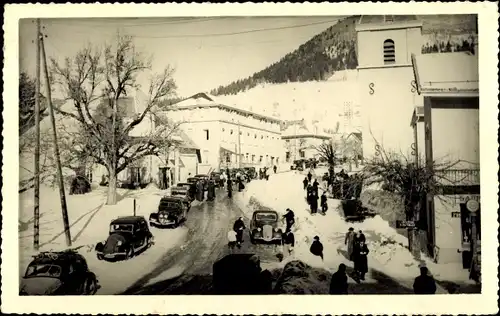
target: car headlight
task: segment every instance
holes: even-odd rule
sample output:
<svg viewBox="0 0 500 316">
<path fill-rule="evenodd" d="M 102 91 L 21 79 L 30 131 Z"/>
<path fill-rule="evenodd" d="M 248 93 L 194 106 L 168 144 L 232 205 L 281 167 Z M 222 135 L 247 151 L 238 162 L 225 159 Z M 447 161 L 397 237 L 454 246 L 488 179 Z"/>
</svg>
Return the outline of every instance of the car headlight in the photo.
<svg viewBox="0 0 500 316">
<path fill-rule="evenodd" d="M 276 228 L 274 228 L 274 232 L 277 232 L 279 230 Z"/>
<path fill-rule="evenodd" d="M 117 244 L 117 246 L 121 246 L 122 245 L 122 241 L 118 241 Z"/>
<path fill-rule="evenodd" d="M 261 229 L 260 227 L 256 229 L 258 230 L 256 231 L 259 231 L 260 233 Z"/>
</svg>

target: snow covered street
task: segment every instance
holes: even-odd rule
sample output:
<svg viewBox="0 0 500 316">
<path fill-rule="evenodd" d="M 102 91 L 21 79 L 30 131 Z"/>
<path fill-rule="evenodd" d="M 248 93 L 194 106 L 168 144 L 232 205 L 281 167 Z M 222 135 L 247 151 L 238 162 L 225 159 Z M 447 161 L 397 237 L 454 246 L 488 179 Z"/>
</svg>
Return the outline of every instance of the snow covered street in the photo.
<svg viewBox="0 0 500 316">
<path fill-rule="evenodd" d="M 342 217 L 339 200 L 329 199 L 328 204 L 329 208 L 325 216 L 318 214 L 312 215 L 309 210 L 302 185 L 303 174 L 295 171 L 291 171 L 270 176 L 269 181 L 257 180 L 250 183 L 244 193 L 237 197 L 239 204 L 250 213 L 261 205 L 271 208 L 284 215 L 286 208 L 290 208 L 294 211 L 296 220 L 294 231 L 296 242 L 294 255 L 274 266 L 280 268 L 293 259 L 299 259 L 311 267 L 324 269 L 332 273 L 336 271 L 340 263 L 345 263 L 348 269 L 354 266 L 346 257 L 345 235 L 349 227 L 353 227 L 357 231 L 362 230 L 366 237 L 369 250 L 368 263 L 370 271 L 362 285 L 351 286 L 351 292 L 392 293 L 412 293 L 412 285 L 415 277 L 419 275 L 419 265 L 425 264 L 437 281 L 469 284 L 468 271 L 457 264 L 438 265 L 429 260 L 422 262 L 415 260 L 407 249 L 408 241 L 406 237 L 401 235 L 379 216 L 366 219 L 361 223 L 346 223 Z M 308 252 L 314 236 L 318 235 L 324 247 L 324 261 Z M 447 293 L 444 288 L 438 286 L 438 293 Z M 353 279 L 349 279 L 349 283 L 356 283 Z M 368 288 L 369 284 L 373 284 L 372 288 Z"/>
</svg>

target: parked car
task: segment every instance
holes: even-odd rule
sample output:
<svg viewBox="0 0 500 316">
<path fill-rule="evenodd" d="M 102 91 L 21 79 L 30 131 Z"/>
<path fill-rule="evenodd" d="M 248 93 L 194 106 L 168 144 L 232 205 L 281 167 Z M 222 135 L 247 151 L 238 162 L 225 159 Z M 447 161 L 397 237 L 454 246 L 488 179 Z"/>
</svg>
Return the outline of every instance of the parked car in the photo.
<svg viewBox="0 0 500 316">
<path fill-rule="evenodd" d="M 249 180 L 255 179 L 257 175 L 256 168 L 254 167 L 246 167 L 244 168 L 243 168 Z"/>
<path fill-rule="evenodd" d="M 251 242 L 255 244 L 258 241 L 266 242 L 271 243 L 281 243 L 283 230 L 278 227 L 280 218 L 277 212 L 272 210 L 258 210 L 254 212 L 250 224 L 250 238 Z"/>
<path fill-rule="evenodd" d="M 212 172 L 211 171 L 210 178 L 212 180 L 214 180 L 216 188 L 217 186 L 218 188 L 220 183 L 221 173 L 219 172 L 214 172 L 216 171 Z"/>
<path fill-rule="evenodd" d="M 209 176 L 204 174 L 198 174 L 194 177 L 202 181 L 203 185 L 205 191 L 209 190 L 208 189 Z"/>
<path fill-rule="evenodd" d="M 115 219 L 110 224 L 109 236 L 106 241 L 98 243 L 95 248 L 99 260 L 105 259 L 109 260 L 118 259 L 130 259 L 136 254 L 145 250 L 151 246 L 153 241 L 153 236 L 149 229 L 147 222 L 143 216 L 127 216 Z"/>
<path fill-rule="evenodd" d="M 60 252 L 42 252 L 35 257 L 28 266 L 21 282 L 19 295 L 94 295 L 100 287 L 95 274 L 90 271 L 84 257 L 74 250 L 68 250 Z"/>
<path fill-rule="evenodd" d="M 177 185 L 171 188 L 171 196 L 179 197 L 183 197 L 187 199 L 190 202 L 194 200 L 194 194 L 192 194 L 193 191 L 192 186 L 194 185 L 187 183 L 180 184 L 182 185 L 177 184 Z"/>
<path fill-rule="evenodd" d="M 158 211 L 150 214 L 149 221 L 151 226 L 166 227 L 178 227 L 180 223 L 186 220 L 187 216 L 190 206 L 190 202 L 186 198 L 173 196 L 162 197 L 158 206 Z"/>
</svg>

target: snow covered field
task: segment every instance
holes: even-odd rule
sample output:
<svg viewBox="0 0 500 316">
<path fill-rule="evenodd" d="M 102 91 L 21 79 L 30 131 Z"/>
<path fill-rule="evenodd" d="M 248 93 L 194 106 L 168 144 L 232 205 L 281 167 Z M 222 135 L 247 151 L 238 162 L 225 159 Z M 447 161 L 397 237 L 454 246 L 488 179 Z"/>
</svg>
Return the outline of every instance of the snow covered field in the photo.
<svg viewBox="0 0 500 316">
<path fill-rule="evenodd" d="M 154 236 L 155 244 L 144 252 L 129 260 L 112 263 L 98 260 L 94 248 L 97 242 L 105 240 L 108 235 L 110 222 L 117 217 L 133 215 L 133 198 L 137 201 L 136 215 L 141 215 L 148 219 L 150 213 L 157 208 L 159 200 L 166 192 L 153 187 L 135 191 L 118 189 L 119 201 L 116 205 L 111 206 L 105 205 L 107 188 L 99 187 L 87 195 L 67 195 L 67 200 L 73 247 L 83 246 L 78 250 L 85 257 L 91 271 L 96 274 L 101 287 L 97 294 L 113 294 L 122 292 L 154 267 L 159 259 L 171 248 L 183 242 L 187 235 L 187 229 L 183 227 L 172 229 L 164 229 L 150 228 Z M 59 196 L 58 191 L 42 185 L 40 197 L 40 251 L 66 249 Z M 35 253 L 33 249 L 33 191 L 29 190 L 20 195 L 19 233 L 20 249 L 20 279 L 24 273 L 27 266 Z"/>
<path fill-rule="evenodd" d="M 406 247 L 408 243 L 407 237 L 401 235 L 379 216 L 367 219 L 362 223 L 346 223 L 339 212 L 340 200 L 328 199 L 329 210 L 325 216 L 319 214 L 311 215 L 305 199 L 305 193 L 301 186 L 304 175 L 297 172 L 287 172 L 271 176 L 269 181 L 261 180 L 255 180 L 248 184 L 244 193 L 237 197 L 238 203 L 251 214 L 259 204 L 270 207 L 284 215 L 286 208 L 290 208 L 295 212 L 296 221 L 294 233 L 296 240 L 294 255 L 280 263 L 276 267 L 282 267 L 292 259 L 298 259 L 313 267 L 321 268 L 334 273 L 341 262 L 352 268 L 353 263 L 345 258 L 346 248 L 344 244 L 345 234 L 350 226 L 357 230 L 362 230 L 367 239 L 367 244 L 370 251 L 368 258 L 369 268 L 382 273 L 396 280 L 402 285 L 411 288 L 414 278 L 419 275 L 419 267 L 421 263 L 414 259 Z M 461 264 L 438 265 L 426 259 L 425 264 L 437 280 L 457 282 L 468 282 L 468 275 L 467 270 L 462 269 Z M 324 262 L 309 252 L 309 248 L 315 235 L 319 236 L 324 246 Z M 377 282 L 368 272 L 366 283 Z M 444 292 L 442 288 L 437 292 Z"/>
</svg>

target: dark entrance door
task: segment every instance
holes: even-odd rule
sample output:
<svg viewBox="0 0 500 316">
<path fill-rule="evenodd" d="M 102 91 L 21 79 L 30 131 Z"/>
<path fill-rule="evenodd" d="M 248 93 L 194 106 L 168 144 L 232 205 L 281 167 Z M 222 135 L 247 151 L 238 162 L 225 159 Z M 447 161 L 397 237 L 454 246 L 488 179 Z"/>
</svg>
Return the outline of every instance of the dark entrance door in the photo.
<svg viewBox="0 0 500 316">
<path fill-rule="evenodd" d="M 165 167 L 161 167 L 160 169 L 159 167 L 159 185 L 160 189 L 164 190 L 169 188 L 169 171 L 168 173 L 169 168 Z"/>
</svg>

